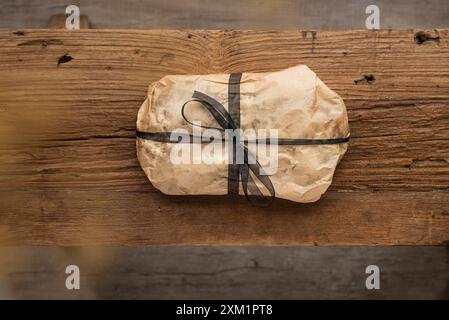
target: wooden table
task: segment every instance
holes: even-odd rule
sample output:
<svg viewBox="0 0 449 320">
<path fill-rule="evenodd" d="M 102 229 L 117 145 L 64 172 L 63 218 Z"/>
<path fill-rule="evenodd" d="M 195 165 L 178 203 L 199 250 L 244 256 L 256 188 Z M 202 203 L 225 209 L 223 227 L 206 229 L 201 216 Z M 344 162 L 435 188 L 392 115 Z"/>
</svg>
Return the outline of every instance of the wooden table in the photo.
<svg viewBox="0 0 449 320">
<path fill-rule="evenodd" d="M 240 245 L 449 245 L 449 30 L 313 31 L 158 30 L 146 31 L 120 30 L 14 30 L 2 29 L 0 36 L 0 244 L 211 244 Z M 318 203 L 301 204 L 280 200 L 267 209 L 253 207 L 243 198 L 236 202 L 225 197 L 177 197 L 164 195 L 151 186 L 137 162 L 135 151 L 135 124 L 137 110 L 144 99 L 148 84 L 167 74 L 188 74 L 277 70 L 298 64 L 306 64 L 331 88 L 342 96 L 348 108 L 352 140 L 348 151 L 337 169 L 332 186 Z"/>
</svg>

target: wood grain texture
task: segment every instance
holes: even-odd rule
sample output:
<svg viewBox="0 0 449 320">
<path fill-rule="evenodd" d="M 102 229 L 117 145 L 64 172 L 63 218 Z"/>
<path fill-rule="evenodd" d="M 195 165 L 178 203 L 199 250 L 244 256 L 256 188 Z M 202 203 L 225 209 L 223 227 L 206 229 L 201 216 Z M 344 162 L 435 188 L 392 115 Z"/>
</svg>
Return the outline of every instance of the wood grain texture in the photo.
<svg viewBox="0 0 449 320">
<path fill-rule="evenodd" d="M 448 30 L 316 31 L 155 30 L 151 31 L 121 30 L 85 30 L 77 31 L 47 30 L 0 30 L 0 37 L 0 157 L 0 243 L 43 244 L 89 244 L 93 243 L 162 244 L 291 244 L 322 245 L 358 244 L 446 244 L 449 240 L 449 63 Z M 341 95 L 347 104 L 352 139 L 349 150 L 339 166 L 331 190 L 318 202 L 308 206 L 280 200 L 267 211 L 252 207 L 243 199 L 236 202 L 223 197 L 171 197 L 162 195 L 150 185 L 136 161 L 134 131 L 137 110 L 144 98 L 148 84 L 167 74 L 187 74 L 278 70 L 296 64 L 306 64 L 331 88 Z"/>
<path fill-rule="evenodd" d="M 207 299 L 449 299 L 449 250 L 443 247 L 349 247 L 329 248 L 307 247 L 218 247 L 213 246 L 145 247 L 136 246 L 130 247 L 97 246 L 87 247 L 35 247 L 22 246 L 18 247 L 0 247 L 0 298 L 6 299 Z M 80 290 L 67 290 L 64 285 L 66 280 L 65 267 L 75 263 L 80 269 Z M 366 266 L 373 264 L 380 268 L 380 290 L 366 290 Z"/>
<path fill-rule="evenodd" d="M 374 3 L 380 8 L 381 28 L 448 28 L 449 3 L 445 0 L 375 0 L 353 0 L 337 1 L 319 0 L 309 1 L 287 0 L 232 0 L 220 1 L 200 0 L 178 1 L 154 0 L 129 0 L 125 1 L 111 0 L 79 0 L 70 3 L 52 0 L 2 0 L 0 4 L 0 28 L 45 28 L 50 16 L 65 13 L 65 8 L 72 3 L 78 5 L 82 14 L 89 16 L 91 28 L 100 29 L 185 29 L 293 29 L 297 28 L 308 29 L 338 29 L 365 28 L 366 7 Z"/>
</svg>

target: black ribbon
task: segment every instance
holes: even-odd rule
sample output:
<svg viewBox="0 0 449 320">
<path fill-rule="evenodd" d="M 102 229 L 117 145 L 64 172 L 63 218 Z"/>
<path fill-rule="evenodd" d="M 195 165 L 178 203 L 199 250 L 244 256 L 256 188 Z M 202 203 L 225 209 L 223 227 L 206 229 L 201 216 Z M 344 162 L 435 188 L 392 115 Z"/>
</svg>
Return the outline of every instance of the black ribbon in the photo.
<svg viewBox="0 0 449 320">
<path fill-rule="evenodd" d="M 225 136 L 221 138 L 222 143 L 226 141 L 231 144 L 233 159 L 229 159 L 228 172 L 228 195 L 238 195 L 239 191 L 239 182 L 241 181 L 244 194 L 252 203 L 265 206 L 271 204 L 275 197 L 275 189 L 268 175 L 261 174 L 262 167 L 245 145 L 247 143 L 259 143 L 258 139 L 251 141 L 242 141 L 239 136 L 240 120 L 240 87 L 241 73 L 234 73 L 230 75 L 228 87 L 228 111 L 223 105 L 213 98 L 201 92 L 194 91 L 192 99 L 185 102 L 181 109 L 181 114 L 185 121 L 193 126 L 198 126 L 187 119 L 185 115 L 185 109 L 189 102 L 196 101 L 200 103 L 214 118 L 221 127 L 215 127 L 199 126 L 203 128 L 220 130 L 230 133 L 224 129 L 231 129 L 234 134 L 232 140 Z M 310 145 L 339 144 L 349 142 L 349 137 L 342 138 L 324 139 L 284 139 L 280 138 L 275 142 L 279 145 Z M 182 135 L 177 134 L 181 139 L 177 141 L 170 140 L 172 132 L 143 132 L 136 129 L 136 134 L 139 138 L 163 142 L 179 143 L 182 140 Z M 257 178 L 267 191 L 269 196 L 264 195 L 253 178 Z M 201 136 L 201 139 L 194 139 L 193 141 L 197 141 L 201 143 L 207 143 L 212 142 L 211 138 Z M 238 155 L 243 155 L 243 163 L 239 164 L 237 160 Z M 270 145 L 270 139 L 262 141 Z M 187 141 L 192 141 L 192 134 Z M 249 161 L 250 156 L 252 161 Z"/>
<path fill-rule="evenodd" d="M 266 205 L 271 203 L 275 197 L 275 190 L 271 181 L 267 175 L 262 175 L 260 171 L 262 167 L 245 145 L 240 139 L 237 129 L 239 129 L 238 122 L 239 119 L 231 117 L 231 111 L 234 110 L 234 115 L 239 109 L 239 104 L 234 103 L 238 100 L 233 97 L 228 103 L 229 113 L 223 105 L 213 98 L 195 90 L 192 99 L 184 103 L 181 110 L 182 117 L 190 124 L 197 126 L 186 118 L 185 113 L 185 109 L 188 103 L 192 101 L 196 101 L 202 104 L 206 110 L 210 112 L 221 128 L 216 128 L 201 126 L 202 128 L 215 129 L 222 131 L 226 129 L 232 129 L 232 132 L 238 134 L 233 136 L 232 140 L 225 136 L 224 140 L 231 144 L 233 151 L 232 153 L 233 159 L 229 159 L 228 172 L 228 195 L 238 195 L 239 191 L 239 182 L 241 181 L 245 196 L 252 202 L 261 205 Z M 255 182 L 252 175 L 260 181 L 267 190 L 270 196 L 265 196 Z M 243 163 L 238 163 L 237 159 L 238 155 L 243 155 Z M 233 95 L 239 95 L 239 92 L 233 92 Z M 250 155 L 253 158 L 249 161 Z M 225 132 L 229 135 L 229 130 Z"/>
</svg>

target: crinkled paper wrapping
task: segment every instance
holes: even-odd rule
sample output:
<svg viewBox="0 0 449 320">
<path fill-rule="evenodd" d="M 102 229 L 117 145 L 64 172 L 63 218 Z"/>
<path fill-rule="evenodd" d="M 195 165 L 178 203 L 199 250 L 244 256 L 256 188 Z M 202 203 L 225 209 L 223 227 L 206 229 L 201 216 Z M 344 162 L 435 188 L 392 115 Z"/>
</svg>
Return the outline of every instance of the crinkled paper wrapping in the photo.
<svg viewBox="0 0 449 320">
<path fill-rule="evenodd" d="M 243 131 L 248 128 L 259 129 L 278 129 L 278 138 L 301 139 L 324 139 L 349 137 L 348 117 L 344 103 L 340 96 L 330 89 L 306 65 L 299 65 L 281 71 L 264 73 L 243 73 L 240 86 L 240 127 Z M 270 176 L 276 192 L 276 197 L 299 202 L 316 202 L 330 185 L 337 165 L 347 149 L 347 143 L 322 145 L 278 145 L 278 171 Z M 227 195 L 228 175 L 227 153 L 223 152 L 222 163 L 212 164 L 173 164 L 170 160 L 170 151 L 176 144 L 137 138 L 137 155 L 142 168 L 155 188 L 168 195 Z M 169 132 L 181 128 L 185 129 L 192 133 L 194 129 L 181 116 L 182 105 L 192 97 L 192 93 L 196 90 L 215 98 L 227 108 L 229 74 L 211 74 L 209 75 L 168 75 L 150 85 L 147 98 L 139 109 L 137 121 L 137 130 L 148 132 Z M 190 118 L 201 118 L 202 124 L 217 127 L 212 117 L 200 108 L 194 112 L 190 112 Z M 243 194 L 242 185 L 239 194 Z"/>
</svg>

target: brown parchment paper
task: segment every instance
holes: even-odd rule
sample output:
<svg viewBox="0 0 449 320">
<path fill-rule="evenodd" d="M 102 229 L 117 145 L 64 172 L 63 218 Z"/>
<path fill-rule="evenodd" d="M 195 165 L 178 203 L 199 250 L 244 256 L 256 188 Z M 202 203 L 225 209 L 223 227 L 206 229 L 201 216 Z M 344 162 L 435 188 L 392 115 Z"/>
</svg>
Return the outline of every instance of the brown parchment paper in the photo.
<svg viewBox="0 0 449 320">
<path fill-rule="evenodd" d="M 306 65 L 299 65 L 281 71 L 265 73 L 243 73 L 240 86 L 240 107 L 241 129 L 278 129 L 278 138 L 303 139 L 323 139 L 349 137 L 348 117 L 344 103 L 340 96 L 330 89 Z M 347 143 L 340 144 L 318 145 L 278 146 L 278 171 L 270 176 L 276 192 L 276 197 L 299 202 L 312 202 L 318 200 L 330 185 L 337 165 L 347 149 Z M 195 89 L 216 99 L 227 108 L 229 74 L 211 74 L 209 75 L 168 75 L 150 85 L 147 98 L 139 109 L 137 120 L 137 130 L 148 132 L 169 132 L 181 128 L 193 133 L 193 128 L 181 117 L 181 108 L 185 101 L 190 100 Z M 223 149 L 222 162 L 213 164 L 173 164 L 170 160 L 171 149 L 175 144 L 138 138 L 136 143 L 139 162 L 154 187 L 166 194 L 175 195 L 222 195 L 227 193 L 228 166 L 226 161 L 228 156 Z M 202 125 L 217 127 L 215 120 L 199 106 L 193 105 L 189 110 L 189 118 L 201 121 Z M 240 184 L 240 194 L 244 193 Z"/>
</svg>

